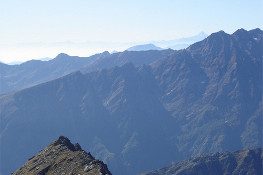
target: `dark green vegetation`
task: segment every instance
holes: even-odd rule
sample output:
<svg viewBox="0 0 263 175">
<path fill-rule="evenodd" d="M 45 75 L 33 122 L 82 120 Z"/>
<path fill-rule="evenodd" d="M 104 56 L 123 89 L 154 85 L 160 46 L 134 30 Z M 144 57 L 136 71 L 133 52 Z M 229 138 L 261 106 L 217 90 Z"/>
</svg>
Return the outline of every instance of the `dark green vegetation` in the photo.
<svg viewBox="0 0 263 175">
<path fill-rule="evenodd" d="M 0 96 L 0 128 L 1 172 L 8 174 L 22 165 L 27 158 L 35 154 L 47 143 L 61 135 L 65 135 L 80 143 L 86 150 L 90 150 L 95 157 L 106 162 L 113 174 L 136 174 L 159 168 L 169 164 L 173 161 L 178 161 L 197 154 L 239 150 L 246 148 L 262 147 L 262 86 L 263 32 L 259 29 L 248 31 L 241 29 L 230 35 L 223 32 L 214 33 L 204 40 L 194 44 L 185 50 L 176 51 L 168 50 L 163 51 L 129 52 L 118 53 L 98 60 L 81 71 L 87 73 L 76 72 L 58 79 L 26 89 Z M 111 67 L 128 62 L 133 59 L 133 64 L 129 63 L 119 67 Z M 109 68 L 98 71 L 89 72 L 98 68 Z M 143 62 L 150 65 L 137 66 Z"/>
<path fill-rule="evenodd" d="M 262 148 L 256 149 L 232 152 L 217 153 L 213 154 L 199 156 L 195 157 L 176 163 L 164 168 L 143 174 L 144 175 L 231 175 L 262 175 L 263 171 L 263 157 Z"/>
<path fill-rule="evenodd" d="M 29 159 L 23 166 L 13 173 L 13 175 L 45 175 L 60 174 L 75 175 L 79 174 L 84 175 L 111 175 L 106 165 L 102 162 L 98 160 L 95 160 L 93 156 L 89 153 L 87 153 L 83 150 L 81 148 L 79 144 L 72 144 L 68 138 L 61 136 L 60 135 L 59 139 L 53 142 L 48 146 L 37 154 Z"/>
</svg>

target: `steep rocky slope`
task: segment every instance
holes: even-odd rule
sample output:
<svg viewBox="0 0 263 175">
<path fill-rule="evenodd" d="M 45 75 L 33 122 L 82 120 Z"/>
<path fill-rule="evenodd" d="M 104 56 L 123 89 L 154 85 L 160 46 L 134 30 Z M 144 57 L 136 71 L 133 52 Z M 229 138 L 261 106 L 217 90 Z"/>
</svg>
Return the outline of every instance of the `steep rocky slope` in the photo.
<svg viewBox="0 0 263 175">
<path fill-rule="evenodd" d="M 236 175 L 261 175 L 263 172 L 263 158 L 262 147 L 257 149 L 247 150 L 231 152 L 218 153 L 199 156 L 188 159 L 171 165 L 164 168 L 146 173 L 141 175 L 213 175 L 229 175 L 227 174 Z"/>
<path fill-rule="evenodd" d="M 263 32 L 259 29 L 248 31 L 241 29 L 230 35 L 221 31 L 213 34 L 204 40 L 192 45 L 186 50 L 179 51 L 165 59 L 160 60 L 153 64 L 153 73 L 160 86 L 161 92 L 161 101 L 164 106 L 172 115 L 176 120 L 181 129 L 181 131 L 177 138 L 177 147 L 184 153 L 189 153 L 185 157 L 206 152 L 214 152 L 226 150 L 238 150 L 244 148 L 260 147 L 262 144 L 262 126 L 259 124 L 262 123 L 262 79 L 263 41 Z"/>
<path fill-rule="evenodd" d="M 118 174 L 132 174 L 141 172 L 146 168 L 150 170 L 159 165 L 164 165 L 169 163 L 173 158 L 177 152 L 170 140 L 170 134 L 175 126 L 173 120 L 162 106 L 155 94 L 158 94 L 157 87 L 148 66 L 136 69 L 131 63 L 123 66 L 84 75 L 79 72 L 72 74 L 61 79 L 56 80 L 23 90 L 14 94 L 10 94 L 1 98 L 1 124 L 1 164 L 6 165 L 1 167 L 3 170 L 8 171 L 14 165 L 9 163 L 16 159 L 14 164 L 18 165 L 25 161 L 24 156 L 29 156 L 36 153 L 42 146 L 43 144 L 52 140 L 62 134 L 74 139 L 78 139 L 81 145 L 94 153 L 94 155 L 108 164 L 112 172 Z M 156 155 L 160 158 L 154 162 L 146 161 L 155 157 Z M 163 153 L 158 149 L 170 151 Z M 26 143 L 31 143 L 34 139 L 34 144 L 23 144 Z M 22 152 L 23 157 L 19 156 Z"/>
<path fill-rule="evenodd" d="M 61 136 L 60 135 L 59 139 L 53 142 L 48 146 L 41 151 L 36 155 L 32 157 L 20 168 L 13 173 L 13 175 L 37 175 L 35 174 L 41 175 L 62 174 L 75 175 L 79 174 L 86 175 L 111 175 L 111 174 L 106 165 L 101 161 L 93 159 L 95 158 L 89 153 L 87 153 L 83 150 L 81 148 L 79 144 L 72 144 L 68 138 Z"/>
</svg>

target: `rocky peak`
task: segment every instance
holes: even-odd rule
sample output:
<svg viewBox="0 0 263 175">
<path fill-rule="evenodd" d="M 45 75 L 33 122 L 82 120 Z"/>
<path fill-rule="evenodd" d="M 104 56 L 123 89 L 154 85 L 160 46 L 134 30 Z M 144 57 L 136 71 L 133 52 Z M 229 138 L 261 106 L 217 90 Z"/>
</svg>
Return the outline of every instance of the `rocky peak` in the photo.
<svg viewBox="0 0 263 175">
<path fill-rule="evenodd" d="M 20 168 L 13 173 L 13 175 L 27 175 L 36 174 L 40 175 L 51 174 L 64 174 L 73 175 L 77 174 L 86 175 L 111 175 L 106 165 L 101 161 L 97 160 L 89 153 L 87 153 L 83 150 L 81 148 L 79 144 L 72 144 L 69 139 L 63 136 L 60 136 L 59 139 L 53 142 L 48 146 L 37 154 L 31 158 Z"/>
<path fill-rule="evenodd" d="M 232 34 L 232 36 L 240 42 L 240 41 L 244 42 L 248 42 L 251 38 L 252 39 L 249 33 L 249 32 L 242 28 L 243 29 L 238 29 L 237 31 Z"/>
<path fill-rule="evenodd" d="M 254 29 L 249 31 L 250 35 L 254 38 L 258 38 L 259 39 L 263 37 L 263 31 L 258 28 Z"/>
<path fill-rule="evenodd" d="M 248 31 L 242 28 L 240 29 L 238 29 L 238 30 L 233 33 L 235 34 L 244 34 L 248 33 Z"/>
<path fill-rule="evenodd" d="M 187 48 L 187 50 L 193 52 L 191 53 L 207 54 L 216 53 L 214 54 L 220 53 L 222 48 L 225 47 L 225 44 L 228 43 L 231 38 L 231 36 L 223 31 L 218 31 L 220 32 L 213 33 L 205 39 L 199 42 L 193 44 Z"/>
<path fill-rule="evenodd" d="M 72 151 L 82 151 L 81 147 L 78 143 L 74 144 L 72 144 L 68 138 L 63 136 L 60 136 L 59 139 L 53 142 L 53 145 L 56 146 L 58 145 L 65 146 Z"/>
<path fill-rule="evenodd" d="M 73 60 L 71 59 L 75 57 L 73 57 L 68 55 L 69 54 L 63 53 L 58 54 L 53 60 L 52 58 L 52 62 L 59 62 L 67 60 Z"/>
</svg>

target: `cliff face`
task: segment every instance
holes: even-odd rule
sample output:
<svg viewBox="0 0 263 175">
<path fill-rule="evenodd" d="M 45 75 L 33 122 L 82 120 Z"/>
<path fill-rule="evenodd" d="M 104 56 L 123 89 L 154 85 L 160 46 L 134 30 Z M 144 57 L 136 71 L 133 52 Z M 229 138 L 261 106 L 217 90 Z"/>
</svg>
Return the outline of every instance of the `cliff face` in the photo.
<svg viewBox="0 0 263 175">
<path fill-rule="evenodd" d="M 257 149 L 247 150 L 232 152 L 228 152 L 212 154 L 194 157 L 171 165 L 167 167 L 161 169 L 146 173 L 143 175 L 201 175 L 205 174 L 222 175 L 226 175 L 230 174 L 235 175 L 262 175 L 263 159 L 262 148 Z"/>
<path fill-rule="evenodd" d="M 81 148 L 79 144 L 72 144 L 68 138 L 61 136 L 59 139 L 53 142 L 48 146 L 36 155 L 31 158 L 20 168 L 13 173 L 13 175 L 39 175 L 64 174 L 73 175 L 77 174 L 88 175 L 111 175 L 107 167 L 102 161 L 96 160 L 94 158 L 90 153 L 87 153 L 83 150 Z"/>
</svg>

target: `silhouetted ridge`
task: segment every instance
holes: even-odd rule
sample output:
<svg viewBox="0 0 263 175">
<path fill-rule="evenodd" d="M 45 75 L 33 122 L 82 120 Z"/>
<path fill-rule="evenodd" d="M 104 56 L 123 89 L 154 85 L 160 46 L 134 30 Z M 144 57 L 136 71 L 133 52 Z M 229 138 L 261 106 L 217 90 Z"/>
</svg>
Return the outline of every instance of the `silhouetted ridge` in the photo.
<svg viewBox="0 0 263 175">
<path fill-rule="evenodd" d="M 240 29 L 239 29 L 232 34 L 247 34 L 248 32 L 248 31 L 242 28 Z"/>
<path fill-rule="evenodd" d="M 65 53 L 61 53 L 59 54 L 54 58 L 56 59 L 57 58 L 68 57 L 69 55 Z"/>
<path fill-rule="evenodd" d="M 249 41 L 247 40 L 254 39 L 250 36 L 249 32 L 244 29 L 240 29 L 238 30 L 231 35 L 233 36 L 238 40 L 242 40 L 242 42 Z"/>
<path fill-rule="evenodd" d="M 197 53 L 200 55 L 208 54 L 213 55 L 219 54 L 224 47 L 228 47 L 229 41 L 231 40 L 231 36 L 223 31 L 218 31 L 220 32 L 213 33 L 205 39 L 196 43 L 193 44 L 186 49 L 194 54 Z"/>
<path fill-rule="evenodd" d="M 250 35 L 254 38 L 257 37 L 262 38 L 263 36 L 263 31 L 258 28 L 254 29 L 249 31 Z"/>
<path fill-rule="evenodd" d="M 150 51 L 138 52 L 130 52 L 128 51 L 111 54 L 107 51 L 93 55 L 89 57 L 70 56 L 64 53 L 59 54 L 55 58 L 48 61 L 39 61 L 41 60 L 28 61 L 19 65 L 12 65 L 0 64 L 0 94 L 2 93 L 9 92 L 15 90 L 19 90 L 25 88 L 55 79 L 66 75 L 75 71 L 81 71 L 85 73 L 116 66 L 121 66 L 131 61 L 135 66 L 139 66 L 144 64 L 148 65 L 157 60 L 168 55 L 175 51 L 171 50 L 163 50 L 159 51 L 155 50 Z"/>
<path fill-rule="evenodd" d="M 100 53 L 105 56 L 107 55 L 107 56 L 111 54 L 107 51 L 103 51 L 105 52 Z"/>
</svg>

